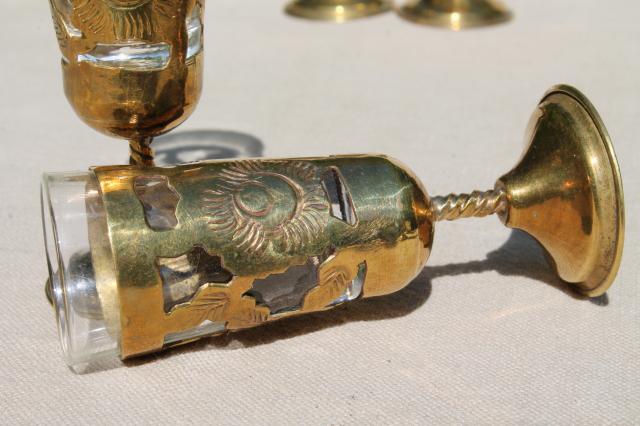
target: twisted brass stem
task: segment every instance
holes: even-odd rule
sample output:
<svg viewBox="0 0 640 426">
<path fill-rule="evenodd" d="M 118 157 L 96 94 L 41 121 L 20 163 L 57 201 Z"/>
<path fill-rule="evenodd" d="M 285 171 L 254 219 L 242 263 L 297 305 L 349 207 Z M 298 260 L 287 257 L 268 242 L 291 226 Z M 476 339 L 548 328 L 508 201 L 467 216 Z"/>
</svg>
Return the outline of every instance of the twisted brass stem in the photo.
<svg viewBox="0 0 640 426">
<path fill-rule="evenodd" d="M 435 221 L 450 220 L 455 220 L 463 218 L 476 217 L 483 217 L 499 212 L 507 207 L 507 202 L 505 194 L 502 190 L 490 190 L 484 192 L 478 191 L 474 191 L 470 194 L 450 194 L 446 196 L 437 196 L 431 198 L 431 208 Z"/>
<path fill-rule="evenodd" d="M 130 159 L 129 161 L 131 165 L 135 165 L 143 167 L 149 167 L 154 166 L 154 154 L 152 149 L 150 145 L 153 139 L 154 138 L 148 137 L 144 137 L 142 138 L 129 140 L 130 152 Z"/>
</svg>

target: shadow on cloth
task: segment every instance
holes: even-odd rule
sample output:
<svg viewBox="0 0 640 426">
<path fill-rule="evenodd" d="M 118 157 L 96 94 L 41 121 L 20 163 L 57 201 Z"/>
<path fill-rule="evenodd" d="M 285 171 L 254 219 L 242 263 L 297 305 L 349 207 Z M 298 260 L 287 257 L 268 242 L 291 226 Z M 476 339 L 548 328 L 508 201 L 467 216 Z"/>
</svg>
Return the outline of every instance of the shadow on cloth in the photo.
<svg viewBox="0 0 640 426">
<path fill-rule="evenodd" d="M 250 158 L 263 156 L 264 146 L 261 140 L 252 135 L 230 130 L 192 130 L 173 132 L 156 138 L 152 145 L 155 152 L 155 161 L 158 166 L 162 166 L 215 159 Z"/>
<path fill-rule="evenodd" d="M 608 306 L 608 298 L 606 294 L 593 298 L 589 298 L 580 294 L 567 283 L 558 277 L 553 266 L 553 260 L 543 247 L 530 235 L 520 230 L 512 230 L 509 239 L 497 249 L 487 254 L 486 259 L 461 263 L 453 263 L 440 266 L 426 267 L 429 272 L 429 277 L 433 279 L 442 276 L 453 276 L 494 271 L 506 276 L 522 276 L 543 282 L 557 289 L 578 300 L 587 300 L 599 306 Z"/>
</svg>

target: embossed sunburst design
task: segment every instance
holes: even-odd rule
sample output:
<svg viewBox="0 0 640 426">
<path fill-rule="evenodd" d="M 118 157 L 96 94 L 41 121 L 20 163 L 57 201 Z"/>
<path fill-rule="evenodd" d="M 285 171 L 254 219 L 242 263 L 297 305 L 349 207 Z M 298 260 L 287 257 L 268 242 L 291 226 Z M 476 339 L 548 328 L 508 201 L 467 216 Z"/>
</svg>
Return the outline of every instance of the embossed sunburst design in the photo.
<svg viewBox="0 0 640 426">
<path fill-rule="evenodd" d="M 167 17 L 171 16 L 172 8 L 178 0 L 71 0 L 75 11 L 83 24 L 87 25 L 92 32 L 96 34 L 106 31 L 110 32 L 118 40 L 145 40 L 151 38 L 155 31 L 154 14 L 159 14 Z"/>
<path fill-rule="evenodd" d="M 249 252 L 258 252 L 264 250 L 270 242 L 282 244 L 285 250 L 295 250 L 307 243 L 322 230 L 328 219 L 328 204 L 321 185 L 317 168 L 310 163 L 302 162 L 263 163 L 259 161 L 245 161 L 236 163 L 222 171 L 215 180 L 211 189 L 205 191 L 204 200 L 209 216 L 209 228 L 221 238 L 230 238 L 236 246 Z"/>
</svg>

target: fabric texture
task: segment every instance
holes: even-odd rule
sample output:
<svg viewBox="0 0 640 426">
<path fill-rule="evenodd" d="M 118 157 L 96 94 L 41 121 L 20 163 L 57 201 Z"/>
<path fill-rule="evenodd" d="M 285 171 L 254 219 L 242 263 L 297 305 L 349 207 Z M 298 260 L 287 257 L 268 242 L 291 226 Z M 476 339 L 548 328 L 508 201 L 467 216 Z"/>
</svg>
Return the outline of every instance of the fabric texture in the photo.
<svg viewBox="0 0 640 426">
<path fill-rule="evenodd" d="M 333 311 L 296 318 L 220 338 L 215 338 L 124 364 L 115 361 L 78 375 L 67 369 L 62 358 L 53 313 L 43 294 L 46 268 L 41 227 L 38 182 L 43 171 L 85 170 L 90 165 L 118 164 L 127 161 L 127 144 L 98 134 L 79 121 L 64 98 L 59 67 L 60 57 L 46 1 L 5 0 L 0 18 L 1 57 L 0 78 L 0 269 L 3 273 L 3 307 L 0 312 L 0 424 L 14 424 L 633 424 L 640 421 L 639 191 L 640 165 L 637 142 L 640 113 L 640 3 L 636 1 L 557 0 L 553 2 L 507 1 L 515 16 L 509 24 L 457 33 L 408 23 L 391 13 L 342 25 L 296 20 L 283 14 L 283 0 L 208 1 L 205 22 L 206 69 L 204 95 L 192 119 L 156 145 L 165 160 L 186 159 L 180 147 L 199 145 L 197 152 L 215 156 L 300 156 L 371 152 L 386 153 L 410 165 L 432 194 L 487 189 L 518 160 L 527 119 L 545 91 L 553 84 L 570 83 L 584 92 L 598 108 L 610 132 L 620 163 L 625 187 L 627 220 L 625 253 L 618 278 L 606 297 L 592 302 L 572 297 L 551 270 L 535 240 L 505 229 L 495 217 L 438 224 L 431 258 L 423 273 L 403 291 L 389 297 L 360 301 Z"/>
</svg>

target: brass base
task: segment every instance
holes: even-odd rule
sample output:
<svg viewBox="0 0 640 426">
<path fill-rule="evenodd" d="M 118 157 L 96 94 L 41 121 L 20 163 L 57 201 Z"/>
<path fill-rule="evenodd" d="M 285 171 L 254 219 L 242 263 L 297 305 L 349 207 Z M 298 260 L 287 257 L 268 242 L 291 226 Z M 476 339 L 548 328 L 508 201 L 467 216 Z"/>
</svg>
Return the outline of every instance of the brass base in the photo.
<svg viewBox="0 0 640 426">
<path fill-rule="evenodd" d="M 445 27 L 455 30 L 472 27 L 486 26 L 501 23 L 509 20 L 512 15 L 501 3 L 493 0 L 411 0 L 399 8 L 398 12 L 401 17 L 416 23 L 427 25 Z"/>
<path fill-rule="evenodd" d="M 621 178 L 617 162 L 608 133 L 596 110 L 585 96 L 573 87 L 559 85 L 547 92 L 532 117 L 527 134 L 529 144 L 519 164 L 510 172 L 499 179 L 495 188 L 505 192 L 508 207 L 501 213 L 501 218 L 508 227 L 522 229 L 537 239 L 546 249 L 555 263 L 559 277 L 575 286 L 580 293 L 592 297 L 602 295 L 611 286 L 620 265 L 624 236 L 624 205 Z"/>
<path fill-rule="evenodd" d="M 290 15 L 297 17 L 316 20 L 323 20 L 341 22 L 365 17 L 385 12 L 391 10 L 391 3 L 387 0 L 295 0 L 288 4 L 285 10 Z"/>
</svg>

